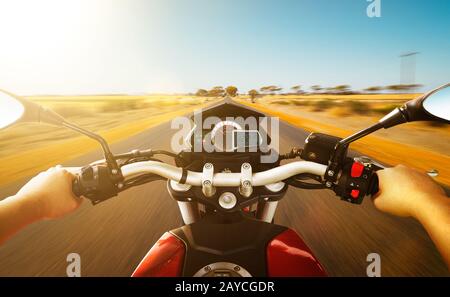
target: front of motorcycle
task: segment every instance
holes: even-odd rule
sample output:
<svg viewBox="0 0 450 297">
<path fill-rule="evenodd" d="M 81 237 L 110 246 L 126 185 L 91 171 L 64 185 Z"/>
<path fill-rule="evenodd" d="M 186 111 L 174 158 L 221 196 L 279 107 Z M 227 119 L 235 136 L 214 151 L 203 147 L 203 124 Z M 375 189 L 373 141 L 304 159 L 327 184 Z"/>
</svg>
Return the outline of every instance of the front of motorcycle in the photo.
<svg viewBox="0 0 450 297">
<path fill-rule="evenodd" d="M 216 134 L 231 135 L 232 142 L 223 152 L 201 153 L 187 150 L 177 154 L 162 150 L 133 150 L 129 153 L 113 154 L 105 140 L 100 136 L 67 121 L 61 116 L 30 101 L 7 92 L 0 92 L 0 130 L 20 122 L 40 122 L 72 129 L 98 141 L 104 152 L 104 159 L 77 169 L 73 187 L 74 194 L 90 199 L 93 205 L 107 200 L 130 188 L 161 179 L 167 180 L 169 193 L 178 203 L 185 225 L 167 233 L 157 242 L 134 272 L 134 276 L 320 276 L 327 274 L 311 251 L 297 234 L 288 228 L 272 223 L 278 201 L 283 197 L 288 187 L 311 189 L 328 189 L 334 191 L 342 200 L 360 205 L 365 196 L 377 194 L 378 186 L 376 171 L 384 167 L 366 157 L 348 158 L 348 148 L 351 143 L 382 128 L 386 129 L 406 122 L 423 121 L 450 122 L 450 84 L 447 84 L 401 106 L 384 117 L 376 124 L 344 139 L 319 133 L 311 133 L 302 149 L 294 148 L 288 153 L 280 156 L 277 161 L 267 165 L 260 164 L 257 157 L 262 154 L 261 150 L 249 152 L 235 152 L 238 143 L 252 143 L 252 139 L 256 139 L 251 147 L 263 145 L 258 134 L 253 130 L 246 130 L 235 123 L 227 122 L 226 117 L 245 114 L 249 116 L 265 116 L 231 103 L 226 103 L 207 112 L 213 113 L 220 119 L 206 135 Z M 165 163 L 154 157 L 161 154 L 174 158 L 176 166 Z M 290 163 L 280 164 L 283 159 L 292 159 Z"/>
</svg>

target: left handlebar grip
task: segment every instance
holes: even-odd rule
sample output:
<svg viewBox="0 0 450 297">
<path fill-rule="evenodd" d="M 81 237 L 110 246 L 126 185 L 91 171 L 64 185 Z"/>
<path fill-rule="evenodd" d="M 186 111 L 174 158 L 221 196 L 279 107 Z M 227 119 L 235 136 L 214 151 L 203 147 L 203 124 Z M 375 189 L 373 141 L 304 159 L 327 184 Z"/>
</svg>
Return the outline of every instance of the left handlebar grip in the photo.
<svg viewBox="0 0 450 297">
<path fill-rule="evenodd" d="M 117 195 L 119 191 L 112 179 L 109 173 L 109 168 L 105 165 L 100 164 L 98 165 L 91 165 L 83 167 L 80 172 L 75 178 L 72 183 L 72 190 L 74 194 L 78 196 L 82 196 L 90 200 L 94 204 L 104 201 L 108 199 Z"/>
<path fill-rule="evenodd" d="M 78 175 L 76 175 L 74 180 L 72 182 L 72 192 L 78 197 L 82 196 L 84 192 L 82 188 L 82 186 L 80 182 L 80 176 Z"/>
</svg>

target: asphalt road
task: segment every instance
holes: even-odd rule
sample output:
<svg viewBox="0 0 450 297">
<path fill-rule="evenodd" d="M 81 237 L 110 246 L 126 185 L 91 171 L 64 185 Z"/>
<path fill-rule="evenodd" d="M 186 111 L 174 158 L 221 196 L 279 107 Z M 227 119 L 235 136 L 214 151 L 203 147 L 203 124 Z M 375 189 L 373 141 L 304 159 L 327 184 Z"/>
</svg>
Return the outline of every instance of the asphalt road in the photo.
<svg viewBox="0 0 450 297">
<path fill-rule="evenodd" d="M 153 244 L 164 232 L 177 227 L 182 223 L 177 206 L 166 191 L 165 182 L 160 181 L 130 189 L 114 198 L 95 206 L 86 201 L 77 212 L 58 220 L 40 222 L 29 226 L 0 247 L 0 276 L 66 276 L 67 258 L 68 253 L 78 253 L 81 257 L 81 272 L 83 276 L 129 276 Z M 378 212 L 368 198 L 361 206 L 341 202 L 332 192 L 325 190 L 304 190 L 291 188 L 279 205 L 275 218 L 276 223 L 291 227 L 300 234 L 331 276 L 366 276 L 367 259 L 369 253 L 378 253 L 381 258 L 381 271 L 383 276 L 425 276 L 450 275 L 443 261 L 423 228 L 412 219 L 398 218 Z M 170 137 L 175 131 L 170 129 L 170 123 L 164 123 L 159 126 L 148 130 L 112 146 L 113 151 L 117 153 L 137 149 L 150 148 L 170 149 Z M 284 123 L 280 123 L 280 147 L 287 151 L 294 146 L 301 146 L 309 133 Z M 80 166 L 101 158 L 101 151 L 96 151 L 66 163 L 67 166 Z M 25 180 L 0 189 L 0 197 L 5 197 L 13 193 L 23 184 Z"/>
</svg>

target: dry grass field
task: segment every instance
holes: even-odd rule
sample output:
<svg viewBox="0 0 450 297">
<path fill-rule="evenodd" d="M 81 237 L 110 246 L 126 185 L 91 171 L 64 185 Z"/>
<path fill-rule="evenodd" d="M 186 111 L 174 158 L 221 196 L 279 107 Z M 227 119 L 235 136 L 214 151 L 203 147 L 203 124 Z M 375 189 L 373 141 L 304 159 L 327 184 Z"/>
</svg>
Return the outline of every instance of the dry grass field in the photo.
<svg viewBox="0 0 450 297">
<path fill-rule="evenodd" d="M 269 102 L 273 100 L 277 100 L 281 98 L 291 100 L 310 100 L 308 101 L 317 100 L 334 100 L 345 101 L 351 100 L 378 101 L 400 101 L 409 100 L 415 98 L 422 94 L 418 93 L 408 93 L 404 94 L 400 93 L 392 94 L 388 93 L 384 94 L 368 94 L 362 93 L 360 94 L 341 95 L 337 94 L 302 94 L 276 95 L 266 95 L 261 99 L 267 102 Z"/>
<path fill-rule="evenodd" d="M 90 130 L 99 133 L 112 143 L 123 139 L 209 103 L 213 99 L 209 98 L 175 95 L 105 95 L 103 96 L 34 96 L 29 99 L 57 111 L 69 120 Z M 241 96 L 238 101 L 272 115 L 278 116 L 288 122 L 304 129 L 337 135 L 343 137 L 369 125 L 401 103 L 416 97 L 421 94 L 362 94 L 357 95 L 271 95 L 258 98 L 256 104 L 249 102 L 249 97 Z M 26 176 L 34 174 L 51 166 L 81 155 L 98 147 L 95 142 L 68 129 L 36 124 L 20 124 L 0 132 L 0 184 L 5 184 Z M 423 170 L 436 169 L 440 172 L 438 180 L 450 185 L 449 153 L 450 149 L 450 127 L 431 124 L 414 123 L 379 132 L 352 145 L 356 150 L 390 164 L 403 163 Z"/>
<path fill-rule="evenodd" d="M 281 119 L 306 130 L 325 133 L 343 137 L 347 136 L 374 123 L 380 118 L 397 106 L 420 95 L 420 94 L 387 94 L 385 95 L 345 95 L 267 96 L 257 99 L 257 103 L 251 103 L 248 98 L 242 98 L 239 102 Z M 446 125 L 442 125 L 431 123 L 410 123 L 387 130 L 381 130 L 352 144 L 352 148 L 388 164 L 393 165 L 401 163 L 422 170 L 436 169 L 439 173 L 437 180 L 442 183 L 450 185 L 450 128 Z"/>
<path fill-rule="evenodd" d="M 157 95 L 147 96 L 51 96 L 29 97 L 29 99 L 52 109 L 63 115 L 66 119 L 92 131 L 99 133 L 111 143 L 121 140 L 176 117 L 187 113 L 204 105 L 209 99 L 186 96 L 161 96 Z M 97 143 L 88 138 L 68 129 L 41 124 L 29 123 L 14 126 L 0 132 L 0 162 L 2 166 L 0 170 L 0 184 L 5 184 L 36 173 L 49 167 L 84 154 L 98 147 Z"/>
<path fill-rule="evenodd" d="M 383 115 L 402 103 L 420 96 L 422 94 L 360 94 L 344 95 L 322 94 L 310 94 L 306 95 L 271 95 L 258 98 L 256 102 L 263 104 L 272 104 L 281 106 L 300 107 L 314 111 L 330 111 L 336 115 L 341 116 L 347 116 L 356 114 L 375 115 Z M 241 99 L 248 99 L 246 96 Z"/>
</svg>

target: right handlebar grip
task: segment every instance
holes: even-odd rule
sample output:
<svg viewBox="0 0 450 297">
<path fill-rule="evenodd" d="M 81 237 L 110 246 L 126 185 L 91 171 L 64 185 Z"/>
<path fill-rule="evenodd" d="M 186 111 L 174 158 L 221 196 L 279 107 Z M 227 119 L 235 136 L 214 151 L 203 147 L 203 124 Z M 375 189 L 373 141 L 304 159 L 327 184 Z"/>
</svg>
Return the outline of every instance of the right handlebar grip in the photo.
<svg viewBox="0 0 450 297">
<path fill-rule="evenodd" d="M 379 190 L 379 181 L 378 176 L 376 172 L 373 173 L 373 174 L 369 185 L 367 194 L 371 196 L 371 197 L 377 194 Z"/>
</svg>

